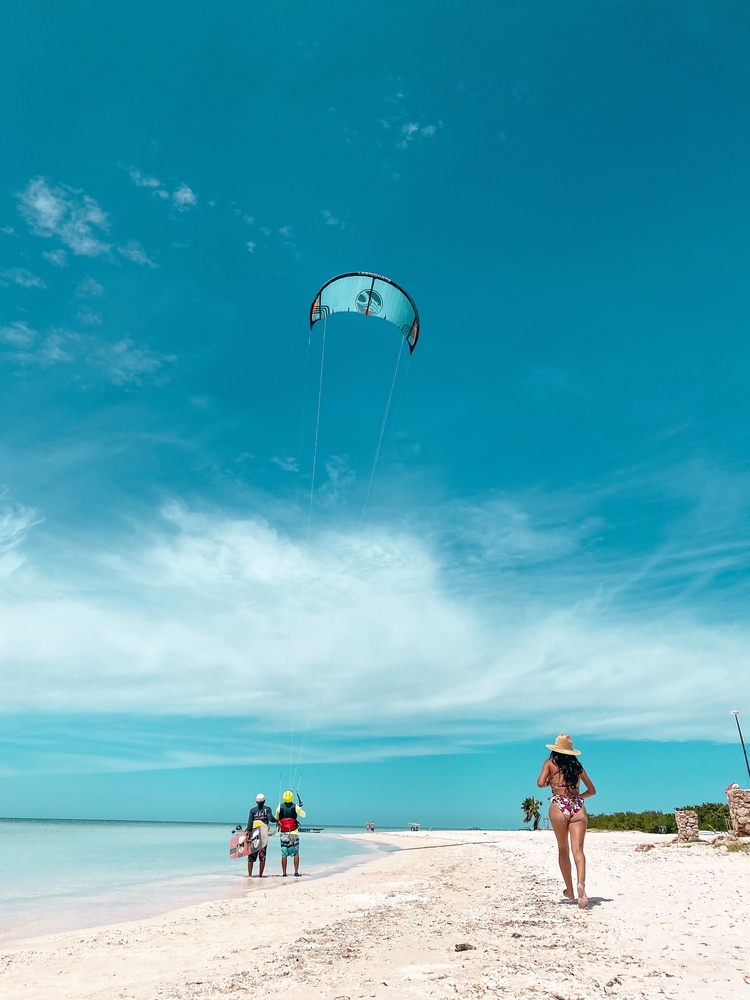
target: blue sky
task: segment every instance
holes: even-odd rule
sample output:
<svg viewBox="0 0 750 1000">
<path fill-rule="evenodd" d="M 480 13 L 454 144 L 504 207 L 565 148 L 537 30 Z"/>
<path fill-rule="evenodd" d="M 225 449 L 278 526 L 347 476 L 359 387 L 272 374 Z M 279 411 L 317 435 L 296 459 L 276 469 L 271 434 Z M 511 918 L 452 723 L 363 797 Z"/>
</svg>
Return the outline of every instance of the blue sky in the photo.
<svg viewBox="0 0 750 1000">
<path fill-rule="evenodd" d="M 209 768 L 342 765 L 377 796 L 393 761 L 460 757 L 466 776 L 489 773 L 494 754 L 561 731 L 672 760 L 674 741 L 693 740 L 697 770 L 735 736 L 729 709 L 749 712 L 748 690 L 748 193 L 748 11 L 739 3 L 466 4 L 340 4 L 133 4 L 119 10 L 77 1 L 59 10 L 31 2 L 8 13 L 1 49 L 3 158 L 0 164 L 0 681 L 5 719 L 0 771 L 7 779 Z M 423 336 L 412 359 L 402 358 L 366 517 L 359 521 L 399 344 L 397 332 L 378 320 L 340 316 L 328 323 L 315 496 L 307 532 L 321 330 L 309 337 L 307 315 L 314 292 L 331 275 L 357 268 L 385 273 L 408 289 L 420 308 Z M 706 762 L 705 794 L 743 776 Z M 662 778 L 644 778 L 644 797 L 673 805 Z M 44 814 L 44 782 L 23 809 Z"/>
</svg>

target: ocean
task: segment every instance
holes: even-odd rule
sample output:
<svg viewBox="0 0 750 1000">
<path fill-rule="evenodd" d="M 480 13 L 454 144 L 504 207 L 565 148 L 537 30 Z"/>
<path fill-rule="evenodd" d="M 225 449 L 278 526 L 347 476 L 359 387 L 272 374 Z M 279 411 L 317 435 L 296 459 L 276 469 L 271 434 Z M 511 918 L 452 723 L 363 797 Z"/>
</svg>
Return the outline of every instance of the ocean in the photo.
<svg viewBox="0 0 750 1000">
<path fill-rule="evenodd" d="M 233 860 L 228 857 L 231 825 L 89 821 L 0 819 L 0 944 L 28 937 L 155 915 L 182 906 L 220 898 L 242 897 L 249 889 L 246 859 Z M 300 871 L 311 877 L 364 859 L 378 849 L 377 845 L 346 839 L 341 831 L 301 835 Z M 273 885 L 281 874 L 278 836 L 269 840 L 266 884 Z"/>
</svg>

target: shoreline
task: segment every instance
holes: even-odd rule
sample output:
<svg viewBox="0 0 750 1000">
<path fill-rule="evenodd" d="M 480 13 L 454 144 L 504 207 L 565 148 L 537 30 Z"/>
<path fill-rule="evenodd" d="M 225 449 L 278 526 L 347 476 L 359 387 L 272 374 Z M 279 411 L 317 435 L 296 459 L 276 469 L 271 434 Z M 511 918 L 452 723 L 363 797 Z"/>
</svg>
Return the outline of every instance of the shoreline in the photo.
<svg viewBox="0 0 750 1000">
<path fill-rule="evenodd" d="M 670 836 L 599 831 L 587 840 L 589 911 L 561 903 L 554 837 L 549 831 L 443 831 L 374 835 L 396 850 L 364 858 L 346 870 L 317 878 L 264 880 L 241 897 L 186 907 L 151 918 L 19 941 L 0 950 L 0 983 L 7 1000 L 47 1000 L 51 992 L 59 1000 L 195 1000 L 260 991 L 274 998 L 392 998 L 395 991 L 408 997 L 527 997 L 537 991 L 547 997 L 603 996 L 727 999 L 746 989 L 750 976 L 746 931 L 750 918 L 750 858 L 744 853 L 724 853 L 708 844 L 674 845 Z M 635 851 L 643 842 L 655 845 L 649 851 Z"/>
<path fill-rule="evenodd" d="M 148 898 L 161 885 L 170 890 L 180 878 L 163 881 L 146 879 L 140 886 L 144 898 L 127 906 L 115 907 L 115 912 L 108 914 L 97 913 L 96 900 L 90 900 L 88 911 L 77 915 L 75 910 L 62 910 L 49 917 L 19 913 L 15 922 L 4 919 L 5 927 L 0 930 L 0 952 L 36 941 L 67 934 L 92 933 L 115 926 L 163 917 L 191 907 L 243 898 L 260 888 L 270 889 L 283 882 L 277 858 L 270 855 L 261 885 L 255 874 L 251 883 L 248 878 L 245 858 L 232 862 L 232 869 L 222 876 L 215 873 L 204 875 L 184 875 L 182 879 L 192 885 L 181 894 L 188 899 L 174 899 L 161 903 Z M 385 844 L 370 843 L 353 831 L 349 834 L 328 833 L 327 840 L 353 841 L 362 847 L 356 852 L 353 845 L 350 853 L 346 853 L 331 861 L 313 860 L 310 869 L 301 872 L 306 881 L 322 879 L 366 862 L 391 849 Z M 200 883 L 204 880 L 209 883 L 201 890 Z M 32 930 L 41 924 L 42 930 Z"/>
</svg>

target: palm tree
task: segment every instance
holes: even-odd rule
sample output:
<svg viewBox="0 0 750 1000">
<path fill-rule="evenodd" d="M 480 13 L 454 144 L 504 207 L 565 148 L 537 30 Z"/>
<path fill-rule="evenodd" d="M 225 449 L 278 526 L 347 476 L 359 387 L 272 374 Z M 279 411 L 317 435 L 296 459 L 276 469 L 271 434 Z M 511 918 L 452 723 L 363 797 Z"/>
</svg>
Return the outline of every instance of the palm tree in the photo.
<svg viewBox="0 0 750 1000">
<path fill-rule="evenodd" d="M 521 804 L 521 809 L 524 814 L 524 821 L 528 823 L 533 820 L 533 830 L 535 831 L 539 829 L 541 801 L 531 797 L 526 797 Z"/>
</svg>

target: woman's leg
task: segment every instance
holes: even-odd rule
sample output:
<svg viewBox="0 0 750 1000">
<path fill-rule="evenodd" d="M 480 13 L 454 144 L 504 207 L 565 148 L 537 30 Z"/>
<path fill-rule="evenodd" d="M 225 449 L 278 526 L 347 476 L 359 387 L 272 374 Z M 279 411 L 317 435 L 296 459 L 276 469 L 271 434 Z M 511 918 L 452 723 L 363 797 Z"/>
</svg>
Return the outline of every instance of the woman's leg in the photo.
<svg viewBox="0 0 750 1000">
<path fill-rule="evenodd" d="M 571 818 L 569 825 L 570 840 L 577 873 L 578 900 L 580 908 L 588 908 L 588 901 L 585 890 L 586 868 L 586 862 L 583 847 L 587 824 L 587 814 L 584 807 Z"/>
<path fill-rule="evenodd" d="M 570 856 L 568 842 L 568 822 L 559 809 L 557 805 L 553 803 L 550 807 L 549 815 L 551 823 L 557 839 L 559 865 L 565 884 L 564 896 L 574 899 Z"/>
</svg>

